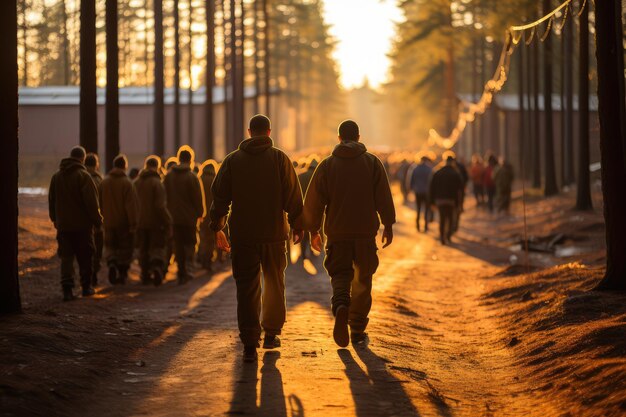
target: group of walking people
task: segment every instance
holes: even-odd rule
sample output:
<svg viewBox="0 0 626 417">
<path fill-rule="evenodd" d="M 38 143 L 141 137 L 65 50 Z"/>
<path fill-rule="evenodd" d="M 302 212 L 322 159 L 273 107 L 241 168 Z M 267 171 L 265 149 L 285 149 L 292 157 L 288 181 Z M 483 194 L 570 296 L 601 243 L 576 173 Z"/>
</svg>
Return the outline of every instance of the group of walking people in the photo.
<svg viewBox="0 0 626 417">
<path fill-rule="evenodd" d="M 291 235 L 294 244 L 300 244 L 307 234 L 312 248 L 319 252 L 323 250 L 321 231 L 326 235 L 324 265 L 330 276 L 333 293 L 331 303 L 335 321 L 333 336 L 339 346 L 364 342 L 371 303 L 372 278 L 378 266 L 376 237 L 381 223 L 384 227 L 382 237 L 383 249 L 392 243 L 395 209 L 384 164 L 361 143 L 358 125 L 349 119 L 341 123 L 338 130 L 338 143 L 331 154 L 299 178 L 289 157 L 273 145 L 270 120 L 265 116 L 256 114 L 249 122 L 249 138 L 242 141 L 237 150 L 226 156 L 218 170 L 212 163 L 204 163 L 197 176 L 193 171 L 193 152 L 187 146 L 180 149 L 176 158 L 162 170 L 158 156 L 146 157 L 145 166 L 133 182 L 126 176 L 127 161 L 123 154 L 114 159 L 114 167 L 103 180 L 97 173 L 97 159 L 80 147 L 73 148 L 69 158 L 64 159 L 51 181 L 49 197 L 50 216 L 57 230 L 64 299 L 74 299 L 73 260 L 78 260 L 83 297 L 93 295 L 98 258 L 95 242 L 102 241 L 110 278 L 114 284 L 126 280 L 134 246 L 138 246 L 142 278 L 160 284 L 170 260 L 167 256 L 169 237 L 173 238 L 172 243 L 180 284 L 189 280 L 188 266 L 194 255 L 198 229 L 209 246 L 231 254 L 233 275 L 237 293 L 237 317 L 240 338 L 244 346 L 244 361 L 255 361 L 262 334 L 264 348 L 271 349 L 281 346 L 280 336 L 286 318 L 285 273 L 287 262 L 287 241 Z"/>
<path fill-rule="evenodd" d="M 478 207 L 486 207 L 490 213 L 508 213 L 510 208 L 512 188 L 514 177 L 514 171 L 512 165 L 503 157 L 500 162 L 492 153 L 488 152 L 484 159 L 478 154 L 472 155 L 472 163 L 470 169 L 470 176 L 472 184 L 473 193 Z"/>
</svg>

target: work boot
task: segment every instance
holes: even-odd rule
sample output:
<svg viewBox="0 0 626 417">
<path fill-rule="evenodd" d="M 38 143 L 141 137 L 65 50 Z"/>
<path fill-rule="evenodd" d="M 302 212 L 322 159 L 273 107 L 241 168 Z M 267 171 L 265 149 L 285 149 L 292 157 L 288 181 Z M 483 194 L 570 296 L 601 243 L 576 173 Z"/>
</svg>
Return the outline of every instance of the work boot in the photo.
<svg viewBox="0 0 626 417">
<path fill-rule="evenodd" d="M 63 301 L 68 302 L 66 301 L 71 301 L 75 299 L 75 297 L 73 293 L 73 290 L 71 286 L 63 286 Z"/>
<path fill-rule="evenodd" d="M 264 338 L 263 348 L 266 349 L 273 349 L 278 348 L 281 346 L 281 342 L 278 336 L 272 335 L 268 335 L 266 334 Z"/>
<path fill-rule="evenodd" d="M 364 346 L 368 344 L 369 342 L 368 334 L 365 332 L 354 332 L 354 330 L 351 334 L 351 340 L 353 345 L 357 346 Z"/>
<path fill-rule="evenodd" d="M 344 305 L 340 305 L 336 310 L 335 317 L 335 322 L 333 334 L 334 339 L 338 346 L 343 348 L 348 346 L 350 340 L 348 328 L 348 321 L 349 311 L 348 307 Z"/>
<path fill-rule="evenodd" d="M 118 282 L 118 273 L 117 269 L 115 265 L 109 265 L 108 278 L 111 285 L 116 285 Z"/>
<path fill-rule="evenodd" d="M 88 297 L 92 296 L 96 294 L 96 291 L 90 286 L 86 286 L 88 287 L 83 287 L 82 292 L 82 296 L 84 297 Z"/>
<path fill-rule="evenodd" d="M 243 361 L 247 363 L 252 363 L 257 361 L 258 359 L 258 354 L 256 348 L 256 346 L 245 346 L 244 348 L 243 357 Z"/>
</svg>

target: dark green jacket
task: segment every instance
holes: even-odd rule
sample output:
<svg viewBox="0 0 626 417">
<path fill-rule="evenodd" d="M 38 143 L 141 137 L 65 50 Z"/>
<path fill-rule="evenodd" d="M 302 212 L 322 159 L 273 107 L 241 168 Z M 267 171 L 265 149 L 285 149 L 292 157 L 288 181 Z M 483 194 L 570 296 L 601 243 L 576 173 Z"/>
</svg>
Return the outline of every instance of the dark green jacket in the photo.
<svg viewBox="0 0 626 417">
<path fill-rule="evenodd" d="M 104 228 L 127 228 L 135 231 L 137 223 L 137 198 L 131 181 L 123 170 L 119 168 L 113 168 L 104 179 L 101 185 L 101 190 L 102 212 L 104 219 Z"/>
<path fill-rule="evenodd" d="M 195 173 L 193 172 L 188 164 L 182 164 L 172 167 L 165 177 L 164 184 L 166 191 L 168 209 L 172 217 L 173 224 L 181 226 L 197 226 L 198 220 L 204 217 L 206 211 L 204 203 L 204 197 L 202 184 Z"/>
<path fill-rule="evenodd" d="M 172 218 L 167 208 L 167 204 L 165 188 L 157 171 L 148 169 L 144 169 L 140 173 L 138 177 L 134 182 L 133 185 L 138 201 L 138 210 L 137 229 L 162 229 L 172 225 Z"/>
<path fill-rule="evenodd" d="M 221 230 L 225 227 L 229 213 L 228 223 L 233 244 L 244 243 L 267 243 L 284 241 L 288 238 L 289 226 L 297 230 L 302 230 L 301 217 L 303 205 L 301 189 L 293 166 L 287 155 L 273 146 L 273 141 L 268 137 L 256 137 L 243 141 L 237 150 L 226 157 L 213 183 L 213 203 L 210 210 L 211 228 L 216 231 Z"/>
</svg>

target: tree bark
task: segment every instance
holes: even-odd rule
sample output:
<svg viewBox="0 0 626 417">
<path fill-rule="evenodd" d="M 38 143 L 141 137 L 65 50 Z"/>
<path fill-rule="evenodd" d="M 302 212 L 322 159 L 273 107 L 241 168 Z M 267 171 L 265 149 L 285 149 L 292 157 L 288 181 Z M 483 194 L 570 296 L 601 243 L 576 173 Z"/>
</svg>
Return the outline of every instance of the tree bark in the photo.
<svg viewBox="0 0 626 417">
<path fill-rule="evenodd" d="M 271 102 L 270 79 L 271 76 L 270 63 L 269 36 L 270 32 L 270 19 L 268 7 L 268 0 L 263 0 L 263 5 L 262 9 L 263 13 L 263 19 L 265 23 L 264 30 L 264 76 L 265 108 L 265 113 L 269 116 L 271 112 Z"/>
<path fill-rule="evenodd" d="M 106 54 L 106 77 L 107 81 L 106 88 L 105 121 L 105 166 L 107 172 L 113 168 L 113 159 L 118 155 L 120 150 L 119 137 L 119 90 L 118 83 L 119 79 L 118 56 L 118 7 L 117 0 L 106 0 Z"/>
<path fill-rule="evenodd" d="M 245 32 L 244 15 L 245 17 L 245 7 L 244 0 L 239 0 L 240 15 L 235 14 L 236 40 L 235 47 L 237 65 L 236 65 L 234 85 L 236 85 L 235 103 L 235 120 L 234 133 L 235 141 L 233 144 L 233 150 L 237 148 L 238 143 L 244 139 L 244 120 L 245 98 L 245 87 L 244 83 L 245 75 L 245 59 L 244 54 Z"/>
<path fill-rule="evenodd" d="M 581 211 L 590 210 L 593 208 L 591 195 L 589 166 L 590 162 L 589 135 L 589 39 L 588 20 L 589 6 L 586 2 L 579 19 L 580 31 L 579 38 L 579 138 L 577 196 L 576 209 Z"/>
<path fill-rule="evenodd" d="M 181 126 L 180 103 L 180 29 L 179 6 L 179 0 L 174 0 L 173 4 L 174 10 L 173 9 L 174 21 L 174 144 L 176 153 L 181 144 Z"/>
<path fill-rule="evenodd" d="M 208 158 L 213 158 L 214 154 L 214 137 L 213 92 L 215 84 L 215 71 L 216 67 L 215 44 L 215 0 L 206 0 L 205 4 L 207 35 L 206 72 L 205 73 L 205 86 L 206 90 L 205 97 L 204 115 L 205 123 L 205 135 L 207 147 Z"/>
<path fill-rule="evenodd" d="M 520 119 L 518 133 L 518 149 L 519 155 L 518 162 L 522 180 L 525 180 L 526 174 L 524 167 L 525 159 L 524 148 L 526 141 L 526 121 L 525 98 L 525 89 L 526 91 L 524 76 L 524 55 L 525 47 L 520 45 L 518 56 L 518 72 L 519 76 L 518 83 L 518 103 L 520 111 Z"/>
<path fill-rule="evenodd" d="M 27 29 L 27 4 L 26 0 L 20 0 L 21 8 L 21 13 L 22 23 L 21 27 L 22 33 L 22 45 L 24 49 L 22 57 L 23 71 L 22 86 L 28 86 L 28 54 Z"/>
<path fill-rule="evenodd" d="M 63 60 L 64 68 L 64 85 L 70 85 L 71 83 L 70 53 L 69 38 L 67 26 L 68 17 L 67 12 L 66 4 L 65 0 L 62 0 L 61 3 L 63 18 L 62 28 L 63 30 L 62 36 L 63 36 Z"/>
<path fill-rule="evenodd" d="M 544 159 L 545 181 L 544 196 L 550 196 L 557 194 L 559 190 L 556 179 L 554 141 L 552 101 L 553 80 L 552 59 L 552 40 L 551 35 L 548 35 L 544 42 L 544 60 L 543 64 L 544 86 L 544 127 L 545 131 L 544 144 Z M 546 16 L 552 9 L 550 0 L 543 0 L 543 12 Z"/>
<path fill-rule="evenodd" d="M 604 215 L 606 227 L 607 260 L 605 276 L 595 289 L 604 290 L 626 290 L 626 194 L 623 189 L 626 182 L 626 120 L 624 80 L 623 33 L 621 14 L 621 5 L 619 1 L 595 1 L 596 52 L 598 75 L 598 92 L 600 131 L 600 144 L 602 168 L 601 173 L 604 204 Z"/>
<path fill-rule="evenodd" d="M 79 130 L 80 144 L 89 152 L 98 152 L 97 123 L 97 100 L 96 77 L 96 19 L 95 0 L 81 0 L 80 25 L 80 83 Z"/>
<path fill-rule="evenodd" d="M 230 19 L 227 20 L 226 15 L 227 4 L 229 4 L 231 0 L 222 0 L 223 19 L 222 22 L 223 27 L 224 57 L 223 55 L 224 78 L 223 88 L 224 98 L 224 131 L 225 135 L 224 148 L 228 153 L 231 149 L 231 144 L 235 141 L 233 140 L 232 117 L 232 87 L 231 83 L 233 78 L 232 73 L 232 66 L 231 59 L 232 55 L 230 31 L 232 31 L 232 26 L 230 26 Z"/>
<path fill-rule="evenodd" d="M 564 35 L 565 37 L 565 55 L 564 59 L 565 71 L 564 83 L 565 93 L 565 119 L 564 123 L 565 149 L 564 148 L 565 158 L 564 162 L 565 166 L 564 172 L 566 184 L 571 184 L 575 181 L 574 166 L 574 153 L 573 110 L 573 81 L 574 51 L 573 47 L 574 37 L 573 30 L 574 22 L 571 17 L 566 23 Z"/>
<path fill-rule="evenodd" d="M 541 135 L 540 118 L 541 112 L 539 104 L 539 66 L 540 62 L 539 57 L 539 42 L 537 39 L 532 46 L 532 70 L 533 92 L 533 125 L 532 154 L 532 161 L 533 179 L 532 184 L 533 188 L 541 188 L 541 150 L 540 146 L 541 142 Z"/>
<path fill-rule="evenodd" d="M 193 38 L 192 26 L 193 22 L 193 0 L 189 0 L 188 4 L 189 8 L 188 12 L 189 12 L 188 51 L 188 68 L 189 86 L 188 109 L 188 143 L 190 146 L 194 143 L 193 140 L 193 130 L 194 132 L 193 123 L 193 79 L 192 75 L 193 55 L 193 44 L 192 46 Z"/>
<path fill-rule="evenodd" d="M 21 307 L 18 272 L 18 115 L 18 71 L 17 40 L 17 5 L 16 0 L 2 0 L 0 4 L 0 60 L 0 122 L 0 156 L 2 160 L 0 164 L 0 173 L 2 180 L 2 187 L 0 187 L 0 196 L 3 202 L 2 207 L 2 214 L 3 220 L 0 224 L 0 234 L 3 238 L 4 246 L 0 254 L 0 265 L 2 265 L 2 274 L 0 274 L 0 314 L 19 312 Z"/>
<path fill-rule="evenodd" d="M 153 152 L 157 155 L 163 157 L 165 153 L 164 126 L 164 65 L 163 42 L 163 0 L 154 0 L 154 29 L 155 33 L 154 64 L 154 113 L 153 117 L 154 129 L 154 135 Z"/>
<path fill-rule="evenodd" d="M 259 4 L 259 0 L 253 0 L 253 27 L 254 55 L 254 95 L 253 110 L 254 114 L 258 114 L 260 111 L 259 103 L 260 89 L 259 50 L 259 38 L 257 30 L 258 30 Z"/>
</svg>

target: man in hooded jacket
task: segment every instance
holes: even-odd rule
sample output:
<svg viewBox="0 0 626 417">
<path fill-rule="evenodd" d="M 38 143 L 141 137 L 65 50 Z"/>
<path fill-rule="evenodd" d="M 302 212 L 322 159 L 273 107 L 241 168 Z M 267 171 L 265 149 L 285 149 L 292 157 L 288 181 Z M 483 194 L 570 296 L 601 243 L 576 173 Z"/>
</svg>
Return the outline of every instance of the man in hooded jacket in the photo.
<svg viewBox="0 0 626 417">
<path fill-rule="evenodd" d="M 228 219 L 232 248 L 233 275 L 237 286 L 237 310 L 240 338 L 244 346 L 244 361 L 255 361 L 262 329 L 266 332 L 263 347 L 268 349 L 280 347 L 280 336 L 286 317 L 285 290 L 285 269 L 287 265 L 286 242 L 289 235 L 289 225 L 293 229 L 294 243 L 300 243 L 303 234 L 301 222 L 302 204 L 302 194 L 294 168 L 287 155 L 272 145 L 270 120 L 266 116 L 257 115 L 250 119 L 248 132 L 251 137 L 241 142 L 238 149 L 225 158 L 212 187 L 214 200 L 210 210 L 211 228 L 215 231 L 218 247 L 230 252 L 230 246 L 223 231 Z M 261 272 L 263 277 L 263 287 L 261 283 Z"/>
<path fill-rule="evenodd" d="M 197 240 L 198 224 L 205 215 L 204 195 L 202 184 L 193 170 L 194 163 L 192 148 L 185 146 L 178 151 L 178 165 L 173 166 L 166 175 L 164 181 L 167 197 L 168 209 L 172 217 L 173 227 L 174 253 L 178 269 L 178 284 L 184 284 L 190 280 L 190 269 L 195 255 Z"/>
<path fill-rule="evenodd" d="M 348 346 L 351 336 L 353 344 L 365 342 L 371 300 L 372 278 L 378 267 L 377 247 L 375 241 L 381 222 L 384 227 L 382 242 L 384 248 L 390 245 L 393 239 L 392 226 L 395 222 L 395 210 L 387 175 L 382 162 L 359 142 L 360 136 L 358 124 L 351 120 L 346 120 L 339 125 L 339 143 L 330 156 L 321 162 L 314 174 L 305 197 L 304 218 L 306 229 L 311 232 L 311 246 L 321 252 L 321 240 L 320 231 L 325 213 L 324 230 L 327 236 L 326 255 L 324 265 L 330 277 L 333 291 L 332 310 L 335 316 L 334 339 L 340 347 Z M 352 335 L 348 334 L 348 324 Z"/>
<path fill-rule="evenodd" d="M 215 234 L 210 228 L 210 219 L 206 216 L 200 224 L 200 241 L 198 251 L 198 259 L 201 264 L 208 272 L 212 272 L 212 264 L 215 247 Z M 203 185 L 205 206 L 206 208 L 210 208 L 213 201 L 213 197 L 211 187 L 216 175 L 215 161 L 211 160 L 207 160 L 201 167 L 198 176 Z"/>
<path fill-rule="evenodd" d="M 101 225 L 100 227 L 94 228 L 94 238 L 95 248 L 93 272 L 92 285 L 95 287 L 98 283 L 97 275 L 101 268 L 101 262 L 103 253 L 104 235 Z M 87 153 L 85 160 L 85 166 L 93 181 L 98 191 L 99 197 L 101 193 L 101 184 L 103 180 L 103 177 L 99 170 L 99 159 L 96 153 Z"/>
<path fill-rule="evenodd" d="M 94 228 L 99 228 L 102 223 L 102 217 L 100 213 L 97 188 L 86 169 L 84 163 L 86 153 L 84 148 L 78 146 L 71 150 L 70 157 L 62 160 L 59 171 L 55 173 L 51 180 L 48 197 L 49 207 L 49 215 L 57 231 L 58 253 L 61 260 L 61 283 L 63 291 L 63 300 L 68 301 L 74 299 L 73 289 L 74 285 L 74 258 L 78 264 L 83 296 L 90 296 L 96 293 L 92 288 L 94 247 L 93 232 Z"/>
<path fill-rule="evenodd" d="M 113 168 L 107 175 L 101 184 L 102 192 L 101 198 L 104 221 L 104 248 L 106 261 L 109 269 L 109 280 L 111 284 L 124 284 L 127 278 L 128 270 L 133 257 L 134 243 L 134 236 L 137 224 L 137 198 L 131 181 L 126 174 L 128 163 L 125 155 L 119 155 L 113 159 Z"/>
</svg>

